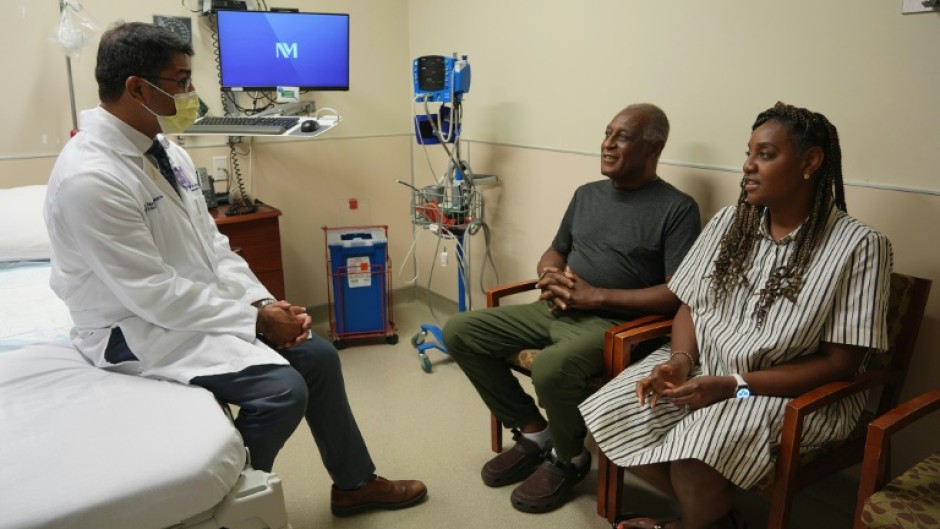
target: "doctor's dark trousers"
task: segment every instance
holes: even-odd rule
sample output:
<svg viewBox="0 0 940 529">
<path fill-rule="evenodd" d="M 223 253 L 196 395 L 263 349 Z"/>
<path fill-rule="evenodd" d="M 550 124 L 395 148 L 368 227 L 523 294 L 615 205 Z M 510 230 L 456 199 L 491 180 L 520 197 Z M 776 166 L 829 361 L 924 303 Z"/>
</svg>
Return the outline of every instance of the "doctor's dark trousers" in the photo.
<svg viewBox="0 0 940 529">
<path fill-rule="evenodd" d="M 331 343 L 314 334 L 310 339 L 295 347 L 279 351 L 291 365 L 259 365 L 234 373 L 197 377 L 191 380 L 191 384 L 206 388 L 222 401 L 240 407 L 235 424 L 249 450 L 252 467 L 270 472 L 277 454 L 303 417 L 307 421 L 319 450 L 324 465 L 338 488 L 351 489 L 371 478 L 375 468 L 348 402 L 338 353 Z"/>
</svg>

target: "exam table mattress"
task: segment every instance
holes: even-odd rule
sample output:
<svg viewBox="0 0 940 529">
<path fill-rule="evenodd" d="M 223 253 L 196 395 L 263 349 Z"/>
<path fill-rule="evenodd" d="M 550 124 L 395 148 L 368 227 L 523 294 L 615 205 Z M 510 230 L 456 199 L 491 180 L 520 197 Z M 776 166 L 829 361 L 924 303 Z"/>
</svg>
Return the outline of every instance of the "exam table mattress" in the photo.
<svg viewBox="0 0 940 529">
<path fill-rule="evenodd" d="M 62 344 L 34 344 L 0 352 L 0 529 L 41 528 L 166 528 L 213 507 L 232 489 L 245 463 L 245 451 L 240 437 L 210 393 L 200 388 L 106 371 L 90 365 L 76 350 Z"/>
</svg>

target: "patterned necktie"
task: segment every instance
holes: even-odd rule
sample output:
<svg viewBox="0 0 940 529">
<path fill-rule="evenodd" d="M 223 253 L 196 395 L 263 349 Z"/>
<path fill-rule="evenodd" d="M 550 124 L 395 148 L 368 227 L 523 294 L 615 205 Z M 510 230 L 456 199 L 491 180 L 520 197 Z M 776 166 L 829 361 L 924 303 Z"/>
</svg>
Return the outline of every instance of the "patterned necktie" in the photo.
<svg viewBox="0 0 940 529">
<path fill-rule="evenodd" d="M 178 184 L 171 165 L 167 152 L 159 142 L 155 140 L 150 148 L 146 152 L 156 163 L 158 170 L 170 184 L 179 196 L 180 194 Z"/>
</svg>

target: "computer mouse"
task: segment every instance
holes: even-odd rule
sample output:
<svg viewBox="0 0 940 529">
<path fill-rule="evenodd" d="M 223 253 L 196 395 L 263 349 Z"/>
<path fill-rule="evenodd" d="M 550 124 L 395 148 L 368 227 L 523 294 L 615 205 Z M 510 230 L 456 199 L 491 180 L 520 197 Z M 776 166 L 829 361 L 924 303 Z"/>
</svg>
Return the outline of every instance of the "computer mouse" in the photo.
<svg viewBox="0 0 940 529">
<path fill-rule="evenodd" d="M 300 130 L 303 132 L 311 132 L 315 131 L 319 128 L 318 121 L 311 119 L 303 122 L 301 124 Z"/>
</svg>

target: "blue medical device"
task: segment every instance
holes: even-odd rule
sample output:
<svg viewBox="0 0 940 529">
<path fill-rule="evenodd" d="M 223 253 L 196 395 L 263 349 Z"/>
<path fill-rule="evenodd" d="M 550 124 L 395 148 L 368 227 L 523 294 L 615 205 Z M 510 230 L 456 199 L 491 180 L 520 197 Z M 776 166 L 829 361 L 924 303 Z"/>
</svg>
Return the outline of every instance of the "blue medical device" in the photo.
<svg viewBox="0 0 940 529">
<path fill-rule="evenodd" d="M 415 132 L 418 143 L 424 145 L 447 143 L 455 143 L 460 134 L 458 109 L 464 95 L 470 90 L 471 69 L 466 55 L 458 59 L 456 54 L 452 57 L 433 55 L 419 57 L 413 61 L 413 81 L 415 102 L 423 103 L 425 107 L 425 115 L 415 115 Z M 432 113 L 428 103 L 441 103 L 438 113 Z M 452 108 L 446 105 L 451 104 Z"/>
<path fill-rule="evenodd" d="M 416 58 L 413 63 L 413 74 L 415 101 L 419 102 L 424 101 L 446 103 L 462 99 L 463 94 L 469 92 L 471 76 L 471 70 L 465 54 L 461 58 L 432 55 Z"/>
</svg>

